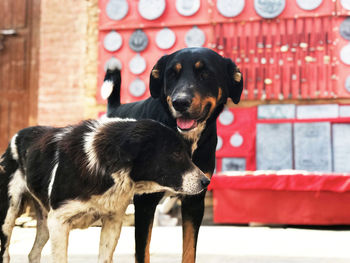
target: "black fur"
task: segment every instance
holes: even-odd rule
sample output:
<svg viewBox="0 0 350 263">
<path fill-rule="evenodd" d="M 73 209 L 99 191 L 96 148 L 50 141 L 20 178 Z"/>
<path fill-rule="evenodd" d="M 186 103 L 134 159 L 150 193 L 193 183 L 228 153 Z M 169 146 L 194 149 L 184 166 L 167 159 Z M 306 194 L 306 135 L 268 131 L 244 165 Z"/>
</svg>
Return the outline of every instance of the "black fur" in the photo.
<svg viewBox="0 0 350 263">
<path fill-rule="evenodd" d="M 212 50 L 204 48 L 186 48 L 160 58 L 153 68 L 150 77 L 150 89 L 151 97 L 145 100 L 121 105 L 120 100 L 120 70 L 113 68 L 106 71 L 105 81 L 113 81 L 113 90 L 108 99 L 108 109 L 107 113 L 109 117 L 126 117 L 138 119 L 154 119 L 179 132 L 191 148 L 197 142 L 197 146 L 192 155 L 192 160 L 203 172 L 211 176 L 215 167 L 215 151 L 217 140 L 216 121 L 229 97 L 235 103 L 239 103 L 243 87 L 243 78 L 236 65 L 229 58 L 224 58 Z M 155 208 L 162 196 L 161 195 L 152 195 L 134 196 L 136 213 L 135 223 L 136 259 L 138 263 L 145 263 L 146 246 L 149 232 L 149 228 L 152 223 Z M 193 245 L 195 250 L 198 231 L 203 216 L 204 206 L 204 192 L 197 197 L 189 196 L 182 198 L 182 207 L 183 223 L 188 222 L 194 227 Z M 189 132 L 194 131 L 199 124 L 205 125 L 204 130 L 195 138 L 188 136 Z M 183 127 L 182 121 L 190 121 L 195 124 L 189 129 Z M 183 259 L 193 263 L 195 259 Z M 178 112 L 174 115 L 174 109 Z M 189 246 L 193 244 L 184 244 Z"/>
</svg>

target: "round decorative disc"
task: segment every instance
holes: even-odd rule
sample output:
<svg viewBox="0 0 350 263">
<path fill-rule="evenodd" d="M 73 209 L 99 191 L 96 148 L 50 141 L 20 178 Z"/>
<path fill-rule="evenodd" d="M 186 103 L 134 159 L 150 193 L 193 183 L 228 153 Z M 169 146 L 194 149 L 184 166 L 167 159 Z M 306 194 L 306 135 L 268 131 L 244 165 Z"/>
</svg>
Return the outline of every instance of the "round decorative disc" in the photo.
<svg viewBox="0 0 350 263">
<path fill-rule="evenodd" d="M 119 50 L 122 44 L 122 36 L 118 33 L 116 31 L 112 31 L 106 35 L 104 39 L 104 48 L 109 51 L 112 52 Z"/>
<path fill-rule="evenodd" d="M 216 5 L 219 12 L 219 13 L 225 17 L 234 17 L 238 15 L 243 11 L 245 4 L 245 0 L 238 0 L 234 1 L 230 0 L 217 0 L 217 5 Z"/>
<path fill-rule="evenodd" d="M 135 97 L 139 97 L 143 95 L 145 95 L 144 94 L 146 90 L 146 86 L 144 82 L 141 79 L 137 78 L 130 84 L 129 89 L 129 91 L 131 95 Z"/>
<path fill-rule="evenodd" d="M 140 29 L 138 29 L 134 31 L 130 37 L 129 42 L 129 46 L 133 51 L 138 52 L 145 50 L 148 45 L 148 38 L 144 31 Z"/>
<path fill-rule="evenodd" d="M 297 0 L 297 3 L 300 8 L 308 11 L 313 10 L 317 8 L 321 5 L 323 0 Z"/>
<path fill-rule="evenodd" d="M 176 0 L 176 9 L 179 14 L 183 16 L 191 16 L 193 15 L 199 10 L 200 6 L 200 0 Z"/>
<path fill-rule="evenodd" d="M 244 141 L 242 136 L 241 136 L 239 132 L 237 132 L 232 136 L 231 136 L 230 140 L 230 144 L 234 147 L 239 147 L 243 144 L 243 140 Z"/>
<path fill-rule="evenodd" d="M 350 17 L 348 17 L 341 23 L 340 28 L 340 34 L 344 39 L 349 40 L 350 40 Z"/>
<path fill-rule="evenodd" d="M 341 5 L 342 5 L 344 9 L 349 10 L 350 10 L 350 0 L 341 0 Z"/>
<path fill-rule="evenodd" d="M 138 75 L 144 72 L 146 68 L 146 61 L 140 54 L 136 54 L 130 61 L 129 64 L 129 68 L 132 73 L 136 75 Z"/>
<path fill-rule="evenodd" d="M 110 19 L 118 21 L 121 20 L 127 15 L 129 7 L 127 1 L 125 0 L 110 0 L 107 5 L 106 8 L 106 13 L 107 15 Z"/>
<path fill-rule="evenodd" d="M 104 71 L 107 71 L 108 67 L 110 69 L 118 68 L 120 71 L 122 68 L 122 64 L 120 60 L 114 57 L 111 57 L 110 59 L 106 61 L 104 67 Z"/>
<path fill-rule="evenodd" d="M 254 5 L 255 9 L 258 14 L 259 15 L 264 18 L 274 18 L 281 14 L 285 7 L 285 0 L 254 0 Z"/>
<path fill-rule="evenodd" d="M 225 125 L 229 125 L 233 123 L 234 119 L 234 115 L 231 111 L 227 110 L 224 110 L 219 116 L 219 120 L 221 124 Z"/>
<path fill-rule="evenodd" d="M 204 45 L 205 41 L 205 33 L 200 29 L 196 26 L 195 26 L 187 32 L 185 36 L 185 42 L 187 47 L 201 47 Z"/>
<path fill-rule="evenodd" d="M 350 75 L 346 78 L 345 82 L 345 86 L 346 90 L 350 93 Z"/>
<path fill-rule="evenodd" d="M 221 149 L 223 145 L 223 141 L 221 137 L 219 136 L 217 136 L 217 140 L 216 151 L 220 150 Z"/>
<path fill-rule="evenodd" d="M 345 46 L 341 49 L 340 54 L 340 58 L 344 64 L 350 65 L 350 44 L 349 44 Z"/>
<path fill-rule="evenodd" d="M 140 0 L 138 4 L 138 11 L 141 16 L 145 19 L 150 20 L 154 20 L 158 18 L 163 14 L 165 10 L 166 4 L 165 0 Z"/>
<path fill-rule="evenodd" d="M 157 46 L 161 49 L 168 49 L 172 47 L 175 43 L 176 39 L 176 35 L 175 34 L 172 30 L 168 28 L 164 28 L 157 33 L 156 38 L 156 42 Z"/>
</svg>

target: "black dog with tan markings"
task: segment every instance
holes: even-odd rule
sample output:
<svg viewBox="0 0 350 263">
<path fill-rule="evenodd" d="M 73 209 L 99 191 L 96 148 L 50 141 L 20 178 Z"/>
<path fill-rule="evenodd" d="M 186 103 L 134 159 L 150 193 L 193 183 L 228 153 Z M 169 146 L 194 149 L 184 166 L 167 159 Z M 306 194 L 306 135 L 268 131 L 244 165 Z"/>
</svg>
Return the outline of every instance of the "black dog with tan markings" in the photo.
<svg viewBox="0 0 350 263">
<path fill-rule="evenodd" d="M 197 194 L 203 191 L 209 183 L 209 179 L 191 162 L 189 148 L 176 133 L 160 123 L 150 120 L 114 119 L 102 121 L 85 121 L 78 125 L 61 128 L 39 126 L 27 128 L 20 131 L 13 137 L 6 151 L 0 159 L 0 221 L 1 227 L 0 236 L 1 242 L 0 263 L 9 263 L 9 245 L 13 226 L 24 201 L 28 198 L 34 200 L 37 216 L 37 235 L 32 249 L 29 255 L 29 263 L 40 262 L 41 252 L 49 237 L 51 238 L 53 262 L 67 262 L 67 248 L 69 231 L 73 228 L 85 228 L 101 218 L 102 223 L 98 262 L 108 263 L 112 262 L 112 258 L 119 236 L 124 212 L 134 194 L 152 193 L 162 191 L 168 191 L 178 194 Z"/>
<path fill-rule="evenodd" d="M 120 99 L 120 91 L 121 79 L 120 72 L 116 65 L 109 65 L 106 74 L 103 89 L 112 91 L 108 99 L 108 117 L 125 117 L 139 119 L 153 119 L 163 123 L 179 133 L 185 140 L 191 150 L 193 162 L 210 178 L 215 168 L 215 151 L 217 140 L 216 121 L 229 97 L 235 103 L 239 103 L 243 87 L 243 78 L 237 66 L 229 58 L 225 58 L 208 48 L 185 48 L 169 55 L 162 56 L 153 68 L 150 77 L 150 89 L 151 97 L 145 100 L 133 103 L 121 104 Z M 139 196 L 134 196 L 135 212 L 135 231 L 136 263 L 150 263 L 149 248 L 152 225 L 155 209 L 163 194 L 158 193 Z M 187 263 L 195 262 L 196 247 L 198 232 L 203 216 L 205 190 L 197 196 L 182 196 L 183 249 L 183 255 L 182 262 Z"/>
</svg>

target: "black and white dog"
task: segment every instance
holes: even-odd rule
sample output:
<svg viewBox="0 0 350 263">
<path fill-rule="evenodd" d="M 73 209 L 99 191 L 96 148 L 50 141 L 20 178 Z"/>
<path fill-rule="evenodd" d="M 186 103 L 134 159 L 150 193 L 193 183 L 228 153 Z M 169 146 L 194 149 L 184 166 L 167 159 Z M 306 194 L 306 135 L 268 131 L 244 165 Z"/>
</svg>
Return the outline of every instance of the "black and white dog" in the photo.
<svg viewBox="0 0 350 263">
<path fill-rule="evenodd" d="M 78 125 L 59 128 L 40 126 L 32 127 L 21 130 L 13 137 L 6 151 L 0 159 L 0 236 L 1 242 L 0 263 L 9 263 L 9 245 L 13 226 L 24 201 L 28 198 L 34 200 L 37 216 L 37 235 L 29 257 L 29 262 L 40 262 L 41 252 L 49 237 L 51 238 L 53 262 L 67 262 L 67 250 L 69 230 L 75 228 L 86 228 L 98 219 L 102 220 L 98 262 L 108 263 L 112 262 L 112 258 L 119 236 L 124 212 L 134 194 L 151 193 L 167 190 L 177 194 L 198 194 L 206 188 L 210 181 L 191 161 L 188 147 L 176 133 L 160 123 L 149 120 L 136 121 L 129 119 L 119 119 L 115 118 L 103 121 L 89 120 Z"/>
</svg>

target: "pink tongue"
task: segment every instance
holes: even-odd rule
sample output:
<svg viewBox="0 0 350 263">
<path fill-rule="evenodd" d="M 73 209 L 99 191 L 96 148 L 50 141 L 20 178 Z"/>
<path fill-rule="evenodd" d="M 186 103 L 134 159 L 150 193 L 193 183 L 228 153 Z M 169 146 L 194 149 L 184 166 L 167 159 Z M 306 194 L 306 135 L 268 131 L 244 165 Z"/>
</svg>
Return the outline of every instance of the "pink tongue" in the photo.
<svg viewBox="0 0 350 263">
<path fill-rule="evenodd" d="M 192 128 L 195 124 L 195 120 L 188 119 L 184 119 L 178 118 L 177 121 L 177 126 L 182 129 L 188 129 Z"/>
</svg>

